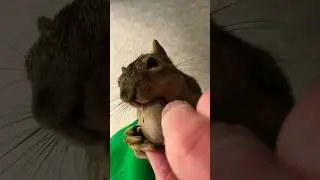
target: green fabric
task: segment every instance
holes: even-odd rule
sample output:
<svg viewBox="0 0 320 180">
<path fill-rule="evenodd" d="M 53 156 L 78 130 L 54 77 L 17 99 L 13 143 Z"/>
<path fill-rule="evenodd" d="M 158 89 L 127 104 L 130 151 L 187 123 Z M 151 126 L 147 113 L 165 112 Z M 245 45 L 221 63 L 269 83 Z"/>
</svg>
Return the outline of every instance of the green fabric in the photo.
<svg viewBox="0 0 320 180">
<path fill-rule="evenodd" d="M 151 166 L 149 161 L 136 158 L 132 150 L 123 140 L 125 136 L 124 131 L 129 127 L 135 126 L 137 124 L 137 120 L 120 130 L 110 138 L 110 179 L 113 180 L 156 180 Z"/>
</svg>

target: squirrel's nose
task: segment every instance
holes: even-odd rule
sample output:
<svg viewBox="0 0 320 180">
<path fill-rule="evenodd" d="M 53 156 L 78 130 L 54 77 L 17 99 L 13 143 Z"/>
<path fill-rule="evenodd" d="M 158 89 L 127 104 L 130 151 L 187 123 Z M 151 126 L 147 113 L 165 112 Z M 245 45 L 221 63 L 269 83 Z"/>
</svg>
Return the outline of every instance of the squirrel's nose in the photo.
<svg viewBox="0 0 320 180">
<path fill-rule="evenodd" d="M 125 102 L 130 102 L 136 99 L 136 89 L 134 88 L 130 89 L 132 88 L 123 88 L 122 90 L 121 88 L 120 94 L 120 98 Z"/>
</svg>

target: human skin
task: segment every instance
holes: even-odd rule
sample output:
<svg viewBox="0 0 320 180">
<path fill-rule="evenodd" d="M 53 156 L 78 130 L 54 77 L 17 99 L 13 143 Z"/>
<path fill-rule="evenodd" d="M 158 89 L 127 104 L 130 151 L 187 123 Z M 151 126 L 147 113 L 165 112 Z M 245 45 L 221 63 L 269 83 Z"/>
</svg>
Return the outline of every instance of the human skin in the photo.
<svg viewBox="0 0 320 180">
<path fill-rule="evenodd" d="M 300 99 L 292 110 L 284 123 L 278 138 L 276 154 L 274 154 L 267 148 L 246 128 L 239 126 L 233 126 L 222 123 L 210 123 L 210 94 L 207 90 L 200 99 L 197 106 L 196 110 L 187 104 L 179 101 L 169 103 L 164 110 L 162 120 L 162 125 L 165 142 L 166 152 L 147 152 L 147 155 L 154 170 L 157 180 L 171 180 L 178 179 L 182 180 L 205 179 L 210 179 L 210 173 L 213 178 L 220 180 L 257 180 L 271 179 L 288 180 L 313 180 L 320 179 L 320 158 L 319 154 L 320 150 L 320 113 L 319 109 L 320 105 L 320 86 L 317 86 Z M 211 143 L 211 169 L 210 166 L 210 141 Z M 210 139 L 210 125 L 211 127 L 211 142 Z"/>
<path fill-rule="evenodd" d="M 166 153 L 160 152 L 147 152 L 148 159 L 149 159 L 155 172 L 156 178 L 158 180 L 170 180 L 177 179 L 176 176 L 180 179 L 197 179 L 205 180 L 210 179 L 209 172 L 210 174 L 210 92 L 208 89 L 199 100 L 196 110 L 186 103 L 181 101 L 175 101 L 167 105 L 163 111 L 162 116 L 163 135 L 165 140 Z M 188 174 L 184 171 L 188 169 L 196 169 L 197 173 Z M 169 161 L 172 168 L 172 171 L 168 163 Z M 167 161 L 166 155 L 168 157 L 168 161 Z M 184 134 L 182 137 L 181 133 Z M 175 148 L 180 147 L 182 148 Z"/>
</svg>

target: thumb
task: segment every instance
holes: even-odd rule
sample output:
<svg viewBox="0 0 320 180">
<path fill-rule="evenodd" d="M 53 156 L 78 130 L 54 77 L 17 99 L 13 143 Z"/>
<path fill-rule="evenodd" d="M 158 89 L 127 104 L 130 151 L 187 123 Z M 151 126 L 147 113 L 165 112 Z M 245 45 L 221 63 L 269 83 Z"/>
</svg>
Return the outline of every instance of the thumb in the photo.
<svg viewBox="0 0 320 180">
<path fill-rule="evenodd" d="M 199 113 L 187 103 L 180 101 L 175 101 L 168 104 L 163 111 L 162 116 L 162 125 L 167 157 L 173 171 L 179 179 L 188 180 L 201 179 L 205 180 L 210 178 L 210 122 L 208 118 L 199 114 Z"/>
</svg>

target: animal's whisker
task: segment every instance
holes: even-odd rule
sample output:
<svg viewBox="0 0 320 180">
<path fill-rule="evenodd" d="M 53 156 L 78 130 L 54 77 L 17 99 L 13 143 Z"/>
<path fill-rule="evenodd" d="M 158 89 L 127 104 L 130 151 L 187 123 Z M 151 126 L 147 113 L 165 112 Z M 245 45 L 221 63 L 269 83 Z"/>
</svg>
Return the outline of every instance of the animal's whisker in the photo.
<svg viewBox="0 0 320 180">
<path fill-rule="evenodd" d="M 175 64 L 176 67 L 184 65 L 186 63 L 195 63 L 199 61 L 194 61 L 195 59 L 202 60 L 204 58 L 206 58 L 206 55 L 202 55 L 198 57 L 196 57 L 188 58 L 181 61 L 181 60 L 176 63 Z"/>
<path fill-rule="evenodd" d="M 124 113 L 123 110 L 126 106 L 127 105 L 122 105 L 124 106 L 121 106 L 118 110 L 111 113 L 111 115 L 114 119 L 119 120 L 120 120 L 122 116 L 120 116 Z"/>
<path fill-rule="evenodd" d="M 132 107 L 128 105 L 129 106 L 125 106 L 120 117 L 121 119 L 128 118 L 128 116 L 132 115 L 130 113 L 132 108 L 133 109 Z"/>
<path fill-rule="evenodd" d="M 121 107 L 120 112 L 118 113 L 120 117 L 118 118 L 121 119 L 122 119 L 124 115 L 125 115 L 127 110 L 129 107 L 128 103 L 127 105 L 126 103 L 125 105 Z"/>
<path fill-rule="evenodd" d="M 137 113 L 136 109 L 132 108 L 129 106 L 128 109 L 128 114 L 130 117 L 138 115 L 137 114 Z"/>
<path fill-rule="evenodd" d="M 136 110 L 134 108 L 130 108 L 129 106 L 130 113 L 130 117 L 132 115 L 136 116 L 137 114 Z"/>
<path fill-rule="evenodd" d="M 4 125 L 0 126 L 0 129 L 6 128 L 16 124 L 30 119 L 34 117 L 32 116 L 29 116 L 25 117 L 21 119 L 8 123 Z"/>
<path fill-rule="evenodd" d="M 89 160 L 88 156 L 86 152 L 83 153 L 84 155 L 83 154 L 84 158 L 84 162 L 87 164 Z M 87 175 L 88 173 L 87 169 L 84 165 L 83 172 L 86 172 Z"/>
<path fill-rule="evenodd" d="M 242 4 L 244 0 L 240 0 L 233 2 L 222 7 L 211 12 L 210 15 L 215 15 L 220 12 L 228 8 L 235 7 L 233 6 L 240 4 L 241 2 Z"/>
<path fill-rule="evenodd" d="M 56 148 L 58 149 L 59 147 L 59 150 L 57 150 L 58 154 L 57 152 L 57 157 L 53 159 L 57 160 L 55 162 L 55 164 L 52 169 L 52 176 L 51 174 L 52 180 L 53 180 L 57 179 L 55 178 L 57 173 L 56 174 L 58 164 L 59 162 L 60 156 L 61 158 L 61 153 L 62 153 L 65 147 L 65 145 L 59 145 L 61 146 Z"/>
<path fill-rule="evenodd" d="M 42 166 L 42 165 L 47 159 L 52 152 L 56 147 L 57 143 L 57 141 L 54 137 L 49 143 L 43 150 L 39 155 L 38 157 L 41 157 L 42 152 L 43 154 L 49 147 L 49 150 L 45 156 L 43 157 L 38 166 L 33 174 L 32 178 L 31 179 L 31 180 L 35 180 L 34 179 L 36 176 L 38 172 Z"/>
<path fill-rule="evenodd" d="M 122 101 L 117 101 L 110 104 L 110 112 L 112 112 L 118 109 L 119 108 L 121 107 L 119 106 L 123 106 L 121 105 L 126 104 Z"/>
<path fill-rule="evenodd" d="M 121 118 L 124 118 L 125 117 L 127 121 L 127 118 L 130 118 L 128 117 L 129 115 L 131 119 L 131 115 L 130 112 L 129 114 L 130 110 L 134 109 L 130 106 L 129 105 L 125 106 L 122 114 L 120 115 L 122 115 Z M 134 108 L 135 112 L 136 112 L 136 111 Z"/>
<path fill-rule="evenodd" d="M 122 102 L 116 103 L 112 103 L 116 105 L 111 105 L 110 113 L 111 111 L 111 113 L 115 111 L 125 103 L 121 101 Z"/>
<path fill-rule="evenodd" d="M 264 25 L 268 25 L 266 23 L 275 24 L 286 26 L 287 26 L 289 25 L 284 22 L 269 20 L 265 19 L 267 20 L 249 20 L 245 21 L 237 22 L 230 24 L 222 26 L 220 26 L 224 29 L 226 29 L 226 28 L 235 26 L 242 25 L 257 23 L 265 23 Z"/>
<path fill-rule="evenodd" d="M 36 147 L 41 143 L 43 143 L 41 147 L 36 151 L 38 151 L 44 146 L 46 142 L 46 138 L 50 137 L 49 136 L 45 136 L 43 137 L 39 140 L 32 146 L 28 148 L 27 149 L 25 152 L 12 162 L 11 163 L 11 164 L 4 169 L 0 171 L 0 175 L 4 173 L 8 170 L 25 156 L 28 152 Z M 2 158 L 9 153 L 14 149 L 16 148 L 13 148 L 11 149 L 2 155 L 1 156 L 0 158 Z M 38 130 L 37 132 L 39 132 Z M 31 135 L 30 137 L 32 137 Z M 22 142 L 24 142 L 23 140 Z M 25 167 L 24 165 L 23 167 Z M 20 173 L 19 171 L 18 173 Z"/>
<path fill-rule="evenodd" d="M 35 135 L 39 133 L 41 129 L 39 128 L 37 128 L 24 138 L 20 141 L 14 146 L 11 148 L 6 152 L 0 155 L 0 159 L 1 159 L 11 152 L 13 151 L 21 145 L 29 140 Z"/>
<path fill-rule="evenodd" d="M 7 67 L 9 68 L 0 68 L 0 71 L 25 71 L 25 69 L 19 68 L 13 68 Z"/>
<path fill-rule="evenodd" d="M 85 180 L 87 173 L 85 173 L 86 171 L 85 172 L 86 168 L 86 167 L 84 164 L 82 167 L 82 173 L 83 171 L 82 176 Z M 86 162 L 86 156 L 84 148 L 83 150 L 82 148 L 81 153 L 83 160 L 83 162 Z"/>
<path fill-rule="evenodd" d="M 119 88 L 119 86 L 117 85 L 113 85 L 115 86 L 110 86 L 110 88 L 114 89 L 115 88 Z"/>
<path fill-rule="evenodd" d="M 46 134 L 48 135 L 42 137 L 38 142 L 31 147 L 29 147 L 27 151 L 24 153 L 26 153 L 30 150 L 34 149 L 35 148 L 41 143 L 43 144 L 35 151 L 33 153 L 29 159 L 25 161 L 25 162 L 13 178 L 14 179 L 18 177 L 20 173 L 22 174 L 26 167 L 32 167 L 30 166 L 35 162 L 33 158 L 37 157 L 38 152 L 42 151 L 41 150 L 49 140 L 50 136 L 51 138 L 50 134 Z M 26 154 L 24 154 L 20 156 L 22 157 L 20 158 L 25 157 Z M 31 165 L 28 165 L 30 164 L 31 162 Z M 34 161 L 31 161 L 32 160 Z"/>
<path fill-rule="evenodd" d="M 117 112 L 120 107 L 121 109 L 121 107 L 126 105 L 126 103 L 125 103 L 121 101 L 121 102 L 111 109 L 111 115 L 112 113 L 113 112 Z"/>
<path fill-rule="evenodd" d="M 182 64 L 184 65 L 180 65 L 176 67 L 176 68 L 181 70 L 191 68 L 200 68 L 203 66 L 201 65 L 197 64 L 199 65 L 187 64 Z"/>
<path fill-rule="evenodd" d="M 0 42 L 3 44 L 4 44 L 12 50 L 16 52 L 24 58 L 26 57 L 26 53 L 18 49 L 12 45 L 10 45 L 12 44 L 2 38 L 0 38 Z"/>
<path fill-rule="evenodd" d="M 117 111 L 113 112 L 112 114 L 115 118 L 116 120 L 120 120 L 123 116 L 124 112 L 125 114 L 124 109 L 129 106 L 128 104 L 124 103 L 123 104 L 123 105 L 119 107 Z"/>
<path fill-rule="evenodd" d="M 119 107 L 118 112 L 123 112 L 123 109 L 128 105 L 125 103 L 123 103 L 122 106 Z"/>
<path fill-rule="evenodd" d="M 117 121 L 120 121 L 121 119 L 120 120 L 121 114 L 120 115 L 121 111 L 119 110 L 117 114 L 116 112 L 112 113 L 112 115 L 113 119 Z"/>
<path fill-rule="evenodd" d="M 183 71 L 189 71 L 187 70 L 191 71 L 189 70 L 194 71 L 199 71 L 199 69 L 203 66 L 195 66 L 191 67 L 180 67 L 179 69 Z"/>
<path fill-rule="evenodd" d="M 214 11 L 216 11 L 223 2 L 223 0 L 218 0 L 213 10 Z"/>
<path fill-rule="evenodd" d="M 15 139 L 30 131 L 35 129 L 34 126 L 33 128 L 29 128 L 17 134 L 12 137 L 11 137 L 6 140 L 2 142 L 0 142 L 0 146 L 13 141 Z"/>
<path fill-rule="evenodd" d="M 232 32 L 242 30 L 254 30 L 261 29 L 265 30 L 272 29 L 281 29 L 280 27 L 272 26 L 250 26 L 246 27 L 240 27 L 228 29 L 225 30 L 228 32 Z"/>
<path fill-rule="evenodd" d="M 277 59 L 277 62 L 284 63 L 299 63 L 300 65 L 301 62 L 293 60 L 287 60 L 281 59 Z"/>
<path fill-rule="evenodd" d="M 196 59 L 198 60 L 192 59 L 189 59 L 185 60 L 175 65 L 177 67 L 178 67 L 189 64 L 196 65 L 198 65 L 199 61 L 202 61 L 204 59 Z"/>
<path fill-rule="evenodd" d="M 115 97 L 114 99 L 110 101 L 110 104 L 114 103 L 118 101 L 122 101 L 121 100 L 119 97 Z"/>
<path fill-rule="evenodd" d="M 193 66 L 194 65 L 190 66 L 181 66 L 176 68 L 185 73 L 197 73 L 201 72 L 203 67 L 199 65 Z"/>
<path fill-rule="evenodd" d="M 0 94 L 2 92 L 7 88 L 18 83 L 25 82 L 29 82 L 25 79 L 20 79 L 18 80 L 12 81 L 8 83 L 7 82 L 4 86 L 0 87 Z"/>
<path fill-rule="evenodd" d="M 55 159 L 55 155 L 57 151 L 59 146 L 58 147 L 59 143 L 57 143 L 57 145 L 54 149 L 52 153 L 50 160 L 51 158 L 51 162 L 54 157 Z M 46 175 L 45 180 L 49 179 L 48 178 L 49 173 L 50 169 L 51 166 L 47 166 L 45 172 Z"/>
<path fill-rule="evenodd" d="M 61 156 L 61 159 L 59 169 L 59 179 L 62 180 L 63 180 L 62 176 L 62 172 L 61 174 L 62 171 L 62 168 L 64 160 L 65 155 L 68 150 L 70 146 L 67 144 L 66 144 Z"/>
<path fill-rule="evenodd" d="M 4 114 L 0 115 L 0 119 L 10 116 L 14 116 L 13 115 L 15 116 L 18 115 L 31 114 L 31 111 L 24 111 L 26 112 L 22 112 L 16 113 L 18 112 Z"/>
<path fill-rule="evenodd" d="M 78 164 L 77 161 L 77 157 L 76 159 L 77 154 L 77 150 L 75 147 L 73 148 L 74 150 L 73 156 L 74 154 L 73 159 L 73 166 L 75 170 L 76 178 L 79 179 L 81 178 L 79 178 L 80 176 L 79 170 L 77 164 Z"/>
<path fill-rule="evenodd" d="M 184 69 L 197 68 L 203 67 L 203 65 L 197 64 L 199 65 L 185 66 L 180 66 L 179 69 L 183 69 L 182 68 Z"/>
</svg>

